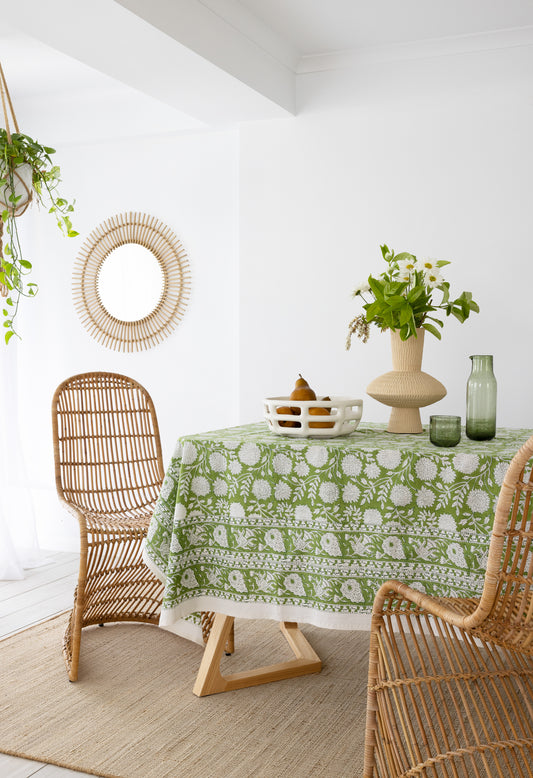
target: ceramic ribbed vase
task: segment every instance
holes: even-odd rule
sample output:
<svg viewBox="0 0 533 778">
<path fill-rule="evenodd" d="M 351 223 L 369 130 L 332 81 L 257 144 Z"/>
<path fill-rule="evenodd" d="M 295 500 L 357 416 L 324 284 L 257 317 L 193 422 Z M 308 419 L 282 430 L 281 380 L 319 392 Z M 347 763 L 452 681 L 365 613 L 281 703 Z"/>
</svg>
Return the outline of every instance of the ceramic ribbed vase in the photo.
<svg viewBox="0 0 533 778">
<path fill-rule="evenodd" d="M 386 373 L 373 380 L 368 386 L 366 391 L 371 397 L 392 408 L 387 431 L 393 433 L 422 433 L 422 427 L 419 409 L 432 404 L 446 396 L 446 389 L 439 381 L 421 370 L 425 329 L 419 328 L 415 337 L 402 341 L 398 332 L 391 331 L 392 371 Z"/>
</svg>

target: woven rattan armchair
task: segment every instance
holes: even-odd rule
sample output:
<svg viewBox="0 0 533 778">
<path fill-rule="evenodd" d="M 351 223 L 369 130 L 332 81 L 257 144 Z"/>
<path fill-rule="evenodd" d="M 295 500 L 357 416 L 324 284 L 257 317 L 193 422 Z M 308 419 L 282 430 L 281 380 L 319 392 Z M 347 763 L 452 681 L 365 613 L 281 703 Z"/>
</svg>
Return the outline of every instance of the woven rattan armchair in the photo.
<svg viewBox="0 0 533 778">
<path fill-rule="evenodd" d="M 158 623 L 163 586 L 142 561 L 142 546 L 164 475 L 158 424 L 154 405 L 149 394 L 140 384 L 128 377 L 111 373 L 93 372 L 74 376 L 61 383 L 53 397 L 52 416 L 56 485 L 60 501 L 78 519 L 80 530 L 80 561 L 78 582 L 74 596 L 74 605 L 64 636 L 63 651 L 70 681 L 77 681 L 82 629 L 86 626 L 121 621 Z"/>
<path fill-rule="evenodd" d="M 371 630 L 364 778 L 398 778 L 402 776 L 520 778 L 533 775 L 533 481 L 530 459 L 533 455 L 533 436 L 514 456 L 508 469 L 497 504 L 483 590 L 479 598 L 433 598 L 397 581 L 386 581 L 375 596 Z"/>
</svg>

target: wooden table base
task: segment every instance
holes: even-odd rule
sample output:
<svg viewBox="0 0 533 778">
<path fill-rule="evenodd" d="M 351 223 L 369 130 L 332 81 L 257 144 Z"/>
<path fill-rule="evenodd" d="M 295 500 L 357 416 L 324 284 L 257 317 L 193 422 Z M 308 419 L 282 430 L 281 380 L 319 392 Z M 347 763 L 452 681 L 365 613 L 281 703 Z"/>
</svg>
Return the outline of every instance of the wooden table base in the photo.
<svg viewBox="0 0 533 778">
<path fill-rule="evenodd" d="M 297 626 L 295 622 L 281 622 L 280 627 L 296 658 L 292 660 L 224 676 L 220 672 L 220 661 L 233 626 L 234 618 L 217 612 L 211 631 L 193 690 L 198 697 L 253 686 L 321 671 L 321 661 Z"/>
</svg>

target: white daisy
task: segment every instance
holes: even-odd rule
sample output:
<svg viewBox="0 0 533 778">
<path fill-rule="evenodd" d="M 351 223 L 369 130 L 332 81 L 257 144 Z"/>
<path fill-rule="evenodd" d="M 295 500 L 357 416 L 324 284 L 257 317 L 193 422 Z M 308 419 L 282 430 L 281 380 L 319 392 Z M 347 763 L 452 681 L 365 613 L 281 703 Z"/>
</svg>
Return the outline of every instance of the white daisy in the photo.
<svg viewBox="0 0 533 778">
<path fill-rule="evenodd" d="M 417 268 L 417 264 L 414 255 L 410 255 L 405 258 L 398 261 L 398 265 L 400 276 L 407 276 L 407 281 L 412 276 Z"/>
<path fill-rule="evenodd" d="M 434 271 L 438 271 L 437 261 L 431 258 L 426 258 L 424 259 L 418 259 L 416 263 L 416 269 L 423 272 Z"/>
<path fill-rule="evenodd" d="M 429 270 L 423 273 L 424 283 L 427 287 L 431 288 L 435 288 L 439 286 L 443 283 L 444 279 L 441 273 L 437 270 Z"/>
<path fill-rule="evenodd" d="M 370 286 L 368 282 L 363 282 L 356 287 L 352 293 L 353 297 L 355 297 L 370 290 Z"/>
<path fill-rule="evenodd" d="M 229 513 L 232 518 L 244 518 L 245 515 L 244 508 L 240 503 L 233 502 L 231 503 Z"/>
<path fill-rule="evenodd" d="M 229 465 L 229 469 L 232 474 L 237 475 L 242 471 L 242 467 L 241 463 L 237 460 L 232 460 Z"/>
</svg>

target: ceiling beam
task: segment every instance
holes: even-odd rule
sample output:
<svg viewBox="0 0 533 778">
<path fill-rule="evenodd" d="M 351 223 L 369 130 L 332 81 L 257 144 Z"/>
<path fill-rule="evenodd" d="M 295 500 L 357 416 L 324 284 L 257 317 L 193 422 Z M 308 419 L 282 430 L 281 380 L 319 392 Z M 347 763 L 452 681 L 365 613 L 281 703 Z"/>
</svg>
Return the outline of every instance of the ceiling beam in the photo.
<svg viewBox="0 0 533 778">
<path fill-rule="evenodd" d="M 197 0 L 152 0 L 148 3 L 131 0 L 92 0 L 88 3 L 81 0 L 0 0 L 0 10 L 7 23 L 53 48 L 210 126 L 218 126 L 236 122 L 291 116 L 294 112 L 295 75 L 293 70 Z"/>
</svg>

